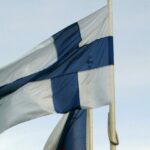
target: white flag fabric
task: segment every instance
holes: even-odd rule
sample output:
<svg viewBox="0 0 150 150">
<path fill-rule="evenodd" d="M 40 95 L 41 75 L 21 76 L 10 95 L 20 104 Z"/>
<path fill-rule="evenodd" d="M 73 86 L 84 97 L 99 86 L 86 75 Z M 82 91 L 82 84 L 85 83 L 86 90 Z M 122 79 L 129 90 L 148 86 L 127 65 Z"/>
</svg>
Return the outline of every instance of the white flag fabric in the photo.
<svg viewBox="0 0 150 150">
<path fill-rule="evenodd" d="M 53 113 L 64 113 L 76 109 L 101 107 L 109 104 L 112 98 L 112 92 L 113 84 L 111 79 L 113 74 L 114 59 L 113 54 L 113 38 L 112 33 L 109 32 L 109 16 L 108 7 L 107 5 L 81 20 L 67 27 L 39 45 L 31 51 L 31 53 L 4 68 L 0 69 L 0 133 L 7 129 L 22 122 Z"/>
</svg>

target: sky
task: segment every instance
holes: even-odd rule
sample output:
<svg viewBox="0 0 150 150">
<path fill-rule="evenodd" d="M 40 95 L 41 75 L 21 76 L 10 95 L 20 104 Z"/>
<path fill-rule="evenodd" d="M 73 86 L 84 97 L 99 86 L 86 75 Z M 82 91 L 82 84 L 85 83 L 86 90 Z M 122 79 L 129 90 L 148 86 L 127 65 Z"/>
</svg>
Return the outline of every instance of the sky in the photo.
<svg viewBox="0 0 150 150">
<path fill-rule="evenodd" d="M 150 0 L 123 0 L 125 1 L 117 0 L 113 0 L 113 12 L 114 40 L 115 62 L 115 78 L 116 100 L 117 129 L 120 141 L 120 144 L 116 150 L 150 150 L 150 94 L 149 92 L 150 86 L 150 44 L 149 40 L 150 30 Z M 0 68 L 14 61 L 26 53 L 38 44 L 63 28 L 75 22 L 93 12 L 105 4 L 107 0 L 28 0 L 24 1 L 16 0 L 0 0 Z M 47 139 L 61 116 L 62 115 L 50 115 L 20 124 L 0 134 L 0 150 L 42 150 Z M 109 150 L 109 144 L 107 132 L 107 124 L 108 106 L 94 110 L 94 150 Z"/>
</svg>

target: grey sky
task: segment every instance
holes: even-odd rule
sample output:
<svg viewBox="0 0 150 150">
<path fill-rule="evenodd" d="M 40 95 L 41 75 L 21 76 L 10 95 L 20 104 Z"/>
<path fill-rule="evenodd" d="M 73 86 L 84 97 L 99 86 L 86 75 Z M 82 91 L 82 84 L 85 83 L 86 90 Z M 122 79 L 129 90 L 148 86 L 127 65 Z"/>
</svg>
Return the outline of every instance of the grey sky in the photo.
<svg viewBox="0 0 150 150">
<path fill-rule="evenodd" d="M 120 139 L 120 145 L 117 150 L 149 150 L 150 146 L 150 102 L 149 100 L 150 96 L 149 92 L 150 86 L 150 44 L 149 40 L 150 28 L 150 0 L 123 0 L 125 1 L 114 0 L 114 34 L 115 56 L 115 67 L 116 89 L 117 121 L 118 132 Z M 103 0 L 49 0 L 28 0 L 24 1 L 14 0 L 0 0 L 0 67 L 12 62 L 27 52 L 39 43 L 68 25 L 86 16 L 101 7 L 107 1 Z M 43 117 L 17 126 L 12 128 L 0 135 L 0 150 L 42 150 L 45 143 L 53 128 L 60 117 L 60 115 L 50 115 L 52 116 Z M 94 110 L 94 150 L 105 149 L 105 150 L 109 149 L 109 146 L 107 134 L 107 116 L 108 108 L 106 107 Z"/>
</svg>

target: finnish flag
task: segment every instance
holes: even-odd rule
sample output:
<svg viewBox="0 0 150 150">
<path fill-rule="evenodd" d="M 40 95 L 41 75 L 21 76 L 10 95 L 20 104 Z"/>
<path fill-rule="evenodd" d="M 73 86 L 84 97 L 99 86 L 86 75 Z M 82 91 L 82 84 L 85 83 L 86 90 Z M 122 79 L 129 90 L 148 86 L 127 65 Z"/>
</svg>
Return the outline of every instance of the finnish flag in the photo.
<svg viewBox="0 0 150 150">
<path fill-rule="evenodd" d="M 0 132 L 2 132 L 8 128 L 23 122 L 46 115 L 53 113 L 64 113 L 76 109 L 83 109 L 99 107 L 109 104 L 112 99 L 112 89 L 114 85 L 112 81 L 114 60 L 113 51 L 113 36 L 109 29 L 109 11 L 107 5 L 87 17 L 69 26 L 37 46 L 27 55 L 13 63 L 1 69 L 0 70 Z"/>
<path fill-rule="evenodd" d="M 88 110 L 74 110 L 69 113 L 64 115 L 60 121 L 58 123 L 51 134 L 47 141 L 45 147 L 44 145 L 44 150 L 88 150 L 89 148 L 89 131 L 88 133 L 89 125 L 88 119 L 89 115 L 87 111 Z"/>
</svg>

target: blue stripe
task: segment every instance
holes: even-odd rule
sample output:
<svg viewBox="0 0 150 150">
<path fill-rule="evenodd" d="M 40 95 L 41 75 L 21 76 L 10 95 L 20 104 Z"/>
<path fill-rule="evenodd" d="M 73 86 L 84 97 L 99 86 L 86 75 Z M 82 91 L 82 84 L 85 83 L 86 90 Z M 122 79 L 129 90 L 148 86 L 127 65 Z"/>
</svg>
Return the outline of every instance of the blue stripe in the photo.
<svg viewBox="0 0 150 150">
<path fill-rule="evenodd" d="M 75 23 L 73 24 L 59 32 L 53 36 L 55 45 L 57 50 L 58 59 L 61 59 L 61 57 L 66 57 L 64 56 L 69 54 L 67 53 L 69 53 L 75 49 L 79 48 L 79 43 L 80 43 L 82 39 L 81 38 L 80 31 L 78 23 Z"/>
<path fill-rule="evenodd" d="M 61 113 L 62 113 L 78 108 L 80 108 L 79 96 L 78 79 L 77 74 L 69 74 L 71 75 L 67 75 L 59 77 L 53 78 L 51 84 L 52 82 L 53 99 L 53 101 L 56 112 Z"/>
<path fill-rule="evenodd" d="M 66 123 L 64 128 L 60 139 L 56 150 L 86 150 L 86 119 L 87 111 L 85 110 L 78 110 L 70 112 Z"/>
<path fill-rule="evenodd" d="M 83 46 L 83 47 L 72 50 L 72 51 L 57 61 L 56 63 L 49 67 L 39 72 L 25 77 L 17 80 L 4 86 L 0 87 L 0 98 L 17 90 L 29 82 L 40 81 L 38 80 L 48 79 L 61 76 L 67 74 L 78 73 L 76 72 L 87 70 L 105 66 L 112 65 L 114 64 L 113 49 L 113 37 L 106 37 L 95 41 L 90 44 Z"/>
</svg>

